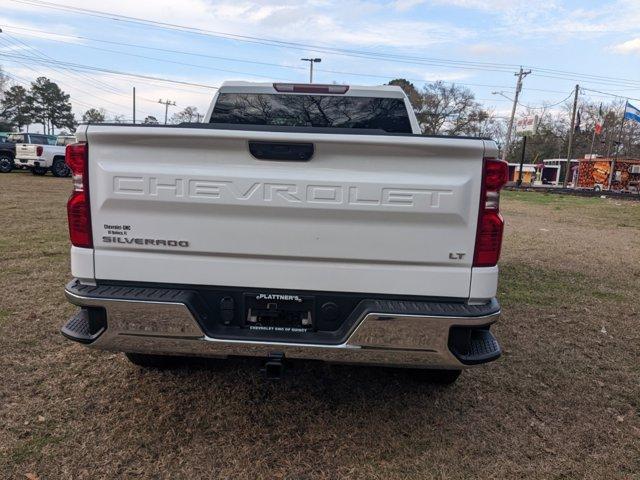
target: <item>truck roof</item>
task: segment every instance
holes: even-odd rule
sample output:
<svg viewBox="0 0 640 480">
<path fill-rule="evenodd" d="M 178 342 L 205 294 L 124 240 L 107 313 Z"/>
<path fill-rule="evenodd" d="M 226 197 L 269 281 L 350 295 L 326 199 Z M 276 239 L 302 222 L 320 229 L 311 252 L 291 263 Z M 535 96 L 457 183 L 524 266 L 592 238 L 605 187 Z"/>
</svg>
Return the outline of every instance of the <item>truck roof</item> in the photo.
<svg viewBox="0 0 640 480">
<path fill-rule="evenodd" d="M 270 83 L 266 82 L 224 81 L 219 88 L 219 93 L 279 93 L 286 94 L 286 92 L 276 90 L 275 85 L 318 86 L 323 86 L 319 84 L 281 82 Z M 383 97 L 386 98 L 404 98 L 405 94 L 399 86 L 391 85 L 372 86 L 350 85 L 343 85 L 349 89 L 342 95 L 349 96 Z M 334 87 L 340 85 L 330 85 Z"/>
</svg>

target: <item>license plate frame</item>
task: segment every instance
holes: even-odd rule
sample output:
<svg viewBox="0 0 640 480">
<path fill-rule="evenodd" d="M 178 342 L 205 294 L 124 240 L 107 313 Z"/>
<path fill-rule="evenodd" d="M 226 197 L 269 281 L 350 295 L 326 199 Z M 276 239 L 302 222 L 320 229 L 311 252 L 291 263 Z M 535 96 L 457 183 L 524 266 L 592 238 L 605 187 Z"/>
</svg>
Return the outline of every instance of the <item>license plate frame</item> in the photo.
<svg viewBox="0 0 640 480">
<path fill-rule="evenodd" d="M 250 292 L 244 294 L 244 327 L 250 330 L 278 333 L 304 333 L 315 330 L 315 297 L 311 295 L 284 294 L 267 292 Z"/>
</svg>

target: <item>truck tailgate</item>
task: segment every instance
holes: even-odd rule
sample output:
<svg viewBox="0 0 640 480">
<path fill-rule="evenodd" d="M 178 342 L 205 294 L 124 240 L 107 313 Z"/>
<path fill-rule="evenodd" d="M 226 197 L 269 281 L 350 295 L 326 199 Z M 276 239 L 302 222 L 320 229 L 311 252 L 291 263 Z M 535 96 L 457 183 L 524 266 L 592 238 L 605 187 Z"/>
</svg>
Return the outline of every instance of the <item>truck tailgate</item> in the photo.
<svg viewBox="0 0 640 480">
<path fill-rule="evenodd" d="M 96 279 L 147 282 L 322 291 L 359 292 L 457 297 L 469 297 L 485 142 L 478 140 L 412 136 L 266 132 L 201 128 L 193 128 L 90 125 L 80 139 L 88 141 L 90 193 Z M 249 141 L 311 143 L 315 152 L 309 161 L 258 160 L 249 152 Z"/>
<path fill-rule="evenodd" d="M 37 154 L 37 149 L 38 145 L 32 144 L 16 144 L 16 153 L 15 157 L 18 159 L 25 159 L 27 160 L 40 158 Z"/>
</svg>

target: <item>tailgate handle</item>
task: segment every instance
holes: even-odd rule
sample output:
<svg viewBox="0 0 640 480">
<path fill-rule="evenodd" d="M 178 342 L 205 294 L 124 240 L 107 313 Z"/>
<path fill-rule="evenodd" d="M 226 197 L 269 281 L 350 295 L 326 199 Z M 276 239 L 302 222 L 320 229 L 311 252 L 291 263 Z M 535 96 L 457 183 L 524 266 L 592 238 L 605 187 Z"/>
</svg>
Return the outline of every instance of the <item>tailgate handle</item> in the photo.
<svg viewBox="0 0 640 480">
<path fill-rule="evenodd" d="M 269 142 L 257 141 L 249 141 L 249 149 L 251 154 L 256 158 L 262 160 L 300 161 L 307 161 L 311 159 L 314 153 L 314 143 Z"/>
</svg>

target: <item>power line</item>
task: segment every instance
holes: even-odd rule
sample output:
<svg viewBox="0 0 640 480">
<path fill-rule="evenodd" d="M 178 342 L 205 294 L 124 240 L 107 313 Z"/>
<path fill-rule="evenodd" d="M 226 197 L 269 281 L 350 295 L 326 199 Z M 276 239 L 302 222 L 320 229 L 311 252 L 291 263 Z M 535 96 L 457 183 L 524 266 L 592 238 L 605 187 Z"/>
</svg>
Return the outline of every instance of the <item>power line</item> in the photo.
<svg viewBox="0 0 640 480">
<path fill-rule="evenodd" d="M 128 98 L 129 94 L 122 93 L 122 91 L 111 85 L 98 79 L 93 75 L 81 72 L 75 72 L 72 70 L 62 67 L 62 70 L 66 71 L 75 77 L 85 79 L 91 82 L 88 86 L 100 90 L 99 88 L 94 86 L 93 84 L 104 85 L 104 90 L 108 90 L 108 92 L 116 94 L 120 96 Z M 34 52 L 40 57 L 55 61 L 56 59 L 42 52 L 35 47 L 15 37 L 4 32 L 4 36 L 5 40 L 11 40 L 15 42 L 18 42 Z M 151 103 L 155 103 L 155 101 L 144 97 L 138 97 L 141 99 Z"/>
<path fill-rule="evenodd" d="M 541 110 L 547 109 L 561 104 L 568 100 L 568 99 L 575 94 L 572 90 L 566 97 L 559 101 L 555 103 L 547 105 L 543 105 L 538 107 L 533 107 L 526 105 L 521 104 L 523 103 L 518 102 L 516 103 L 522 107 L 530 109 L 536 110 L 540 109 Z"/>
<path fill-rule="evenodd" d="M 33 60 L 38 61 L 47 65 L 54 71 L 63 76 L 68 76 L 60 71 L 62 70 L 54 66 L 50 65 L 51 61 L 52 60 L 44 59 L 28 55 L 21 55 L 18 59 L 12 60 L 15 62 L 22 65 L 31 70 L 38 76 L 42 73 L 38 71 L 23 63 L 28 60 Z M 75 90 L 84 94 L 98 99 L 104 102 L 123 108 L 123 105 L 104 98 L 98 96 L 93 93 L 87 91 L 77 87 L 74 87 Z M 7 45 L 16 45 L 9 42 L 7 37 L 0 37 L 0 43 Z M 6 54 L 0 53 L 1 56 Z"/>
<path fill-rule="evenodd" d="M 581 87 L 580 90 L 583 91 L 588 91 L 598 93 L 602 95 L 614 97 L 624 99 L 638 101 L 640 101 L 640 98 L 636 98 L 625 96 L 604 92 L 597 90 Z"/>
<path fill-rule="evenodd" d="M 39 64 L 43 64 L 62 75 L 67 76 L 63 71 L 68 71 L 72 75 L 91 80 L 91 82 L 98 82 L 80 72 L 76 72 L 76 69 L 65 67 L 64 62 L 60 62 L 49 56 L 43 53 L 39 53 L 35 47 L 32 47 L 25 43 L 15 39 L 23 46 L 36 53 L 38 57 L 24 54 L 20 56 L 20 60 L 14 58 L 11 60 L 33 70 L 38 76 L 41 72 L 34 70 L 23 62 L 30 60 Z M 95 94 L 74 86 L 75 90 L 91 97 L 113 105 L 123 109 L 128 110 L 124 105 L 99 96 Z M 6 45 L 21 46 L 16 43 L 6 36 L 0 36 L 0 41 L 4 41 Z M 110 92 L 106 92 L 128 97 L 128 95 L 123 94 L 113 87 Z M 155 101 L 140 97 L 141 99 L 149 102 L 156 103 Z M 142 115 L 149 115 L 148 112 L 142 111 Z M 92 87 L 98 90 L 102 90 L 98 87 Z M 0 55 L 7 56 L 11 56 L 0 53 Z M 93 83 L 89 83 L 89 86 L 93 86 Z"/>
<path fill-rule="evenodd" d="M 61 69 L 68 72 L 75 78 L 89 80 L 90 82 L 87 86 L 100 90 L 101 89 L 93 85 L 95 84 L 103 85 L 107 88 L 105 93 L 114 93 L 120 96 L 126 96 L 114 87 L 97 79 L 93 75 L 73 71 L 64 67 Z M 56 61 L 54 58 L 40 51 L 35 47 L 19 39 L 12 36 L 5 32 L 4 31 L 3 39 L 15 44 L 18 43 L 26 47 L 29 51 L 33 51 L 38 57 Z M 115 105 L 123 109 L 123 105 L 92 94 L 76 87 L 74 87 L 76 90 L 108 103 Z M 54 67 L 52 67 L 53 70 L 60 71 Z M 75 100 L 77 102 L 86 104 L 86 103 Z"/>
<path fill-rule="evenodd" d="M 61 34 L 42 30 L 23 27 L 8 26 L 2 28 L 8 30 L 17 30 L 49 35 L 71 39 L 90 41 L 120 46 L 137 48 L 150 50 L 167 53 L 175 53 L 212 59 L 267 66 L 307 71 L 304 67 L 284 65 L 275 63 L 221 56 L 157 47 L 126 42 L 121 42 L 101 39 L 79 35 Z M 47 38 L 47 40 L 79 46 L 94 48 L 87 45 L 63 41 L 56 38 Z"/>
<path fill-rule="evenodd" d="M 291 81 L 291 78 L 281 78 L 238 71 L 222 69 L 196 64 L 171 60 L 115 50 L 63 41 L 54 39 L 53 41 L 112 53 L 162 62 L 205 69 L 258 77 L 272 80 Z M 278 68 L 282 68 L 299 70 L 299 67 L 262 62 L 255 62 L 247 60 L 238 60 L 227 57 L 222 57 L 165 49 L 161 49 L 132 44 L 128 44 L 128 46 L 136 48 L 144 48 L 188 55 L 200 56 L 208 58 L 219 59 L 261 65 L 266 65 Z M 315 69 L 318 71 L 343 75 L 376 78 L 389 79 L 389 75 L 379 75 L 375 74 Z M 464 82 L 442 82 L 445 83 L 466 86 L 494 88 L 513 88 L 492 85 L 468 83 Z M 402 77 L 413 82 L 422 82 L 426 84 L 432 84 L 437 82 L 420 79 Z M 123 45 L 127 45 L 120 42 L 108 42 Z M 79 39 L 88 39 L 85 37 L 75 37 Z"/>
<path fill-rule="evenodd" d="M 48 65 L 52 63 L 56 65 L 68 65 L 69 71 L 76 71 L 73 69 L 86 69 L 103 72 L 108 75 L 129 76 L 143 78 L 147 80 L 164 82 L 191 85 L 209 89 L 215 89 L 219 87 L 194 83 L 154 77 L 126 72 L 115 71 L 86 65 L 63 62 L 56 60 L 51 57 L 47 60 L 29 56 L 20 56 L 20 60 L 31 60 L 39 64 L 44 64 Z M 568 96 L 557 102 L 549 105 L 545 105 L 538 107 L 533 107 L 517 103 L 524 108 L 537 109 L 544 109 L 559 105 L 568 99 L 572 94 L 571 92 Z M 583 88 L 583 90 L 587 90 L 619 98 L 630 98 L 596 90 Z M 0 56 L 9 57 L 13 59 L 12 61 L 25 65 L 25 64 L 15 58 L 15 55 L 0 53 Z M 105 99 L 101 99 L 107 102 L 115 105 L 121 108 L 128 108 L 120 104 Z M 549 92 L 558 92 L 553 90 L 527 88 L 530 90 L 534 90 Z M 85 91 L 79 90 L 88 95 L 94 95 Z M 201 92 L 195 92 L 187 90 L 194 93 L 205 93 Z M 152 100 L 144 99 L 148 101 Z"/>
<path fill-rule="evenodd" d="M 23 85 L 28 88 L 32 87 L 31 86 L 30 80 L 15 74 L 10 73 L 5 71 L 4 74 L 11 78 L 16 82 Z M 82 105 L 86 108 L 94 108 L 97 106 L 94 104 L 90 104 L 77 99 L 74 97 L 69 100 L 73 103 Z M 113 115 L 114 116 L 119 116 L 120 114 L 118 112 L 101 107 L 105 112 Z"/>
<path fill-rule="evenodd" d="M 45 31 L 20 27 L 4 27 L 11 31 L 15 29 L 65 37 L 73 39 L 91 41 L 110 44 L 132 48 L 137 48 L 169 53 L 179 54 L 219 60 L 274 67 L 274 68 L 289 69 L 298 71 L 303 70 L 307 70 L 302 67 L 265 62 L 204 54 L 179 50 L 154 47 L 136 44 L 98 39 L 84 36 L 72 35 L 63 35 Z M 50 41 L 99 50 L 108 52 L 140 57 L 152 60 L 176 63 L 175 61 L 160 59 L 156 57 L 149 57 L 131 53 L 108 49 L 72 42 L 67 42 L 59 39 L 51 38 Z M 365 73 L 349 72 L 324 69 L 316 69 L 316 71 L 341 75 L 377 78 L 388 80 L 390 76 Z M 513 87 L 481 84 L 462 82 L 443 82 L 445 83 L 476 87 L 499 88 L 511 88 Z M 419 82 L 430 84 L 436 82 L 421 79 L 402 77 L 413 82 Z M 177 62 L 181 64 L 203 68 L 211 68 L 198 65 Z M 237 73 L 245 75 L 255 75 L 250 73 L 230 71 L 232 73 Z M 266 78 L 275 79 L 272 77 L 264 77 Z"/>
<path fill-rule="evenodd" d="M 156 28 L 172 30 L 213 37 L 286 48 L 292 48 L 297 50 L 301 48 L 350 56 L 369 57 L 376 59 L 384 58 L 397 61 L 406 60 L 412 60 L 404 63 L 433 62 L 448 65 L 460 64 L 461 68 L 470 68 L 467 66 L 474 66 L 478 69 L 493 68 L 499 67 L 503 72 L 505 68 L 513 68 L 513 66 L 480 62 L 457 61 L 445 59 L 433 59 L 394 54 L 348 49 L 285 41 L 204 29 L 165 22 L 151 20 L 85 8 L 64 6 L 38 0 L 10 0 L 18 3 L 83 15 L 101 18 L 115 21 L 139 24 Z"/>
<path fill-rule="evenodd" d="M 24 46 L 29 50 L 34 52 L 38 56 L 43 58 L 47 58 L 51 60 L 55 60 L 55 59 L 44 53 L 40 51 L 35 47 L 30 45 L 23 41 L 11 35 L 4 31 L 3 39 L 4 38 L 9 41 L 16 42 Z M 106 88 L 116 93 L 120 93 L 111 86 L 107 84 L 94 79 L 87 75 L 80 73 L 70 72 L 74 75 L 85 79 L 89 79 L 93 82 L 101 84 Z"/>
<path fill-rule="evenodd" d="M 299 70 L 307 70 L 302 67 L 293 66 L 220 56 L 215 56 L 206 54 L 170 49 L 146 46 L 144 45 L 112 41 L 83 36 L 73 35 L 64 35 L 46 31 L 20 27 L 4 27 L 10 30 L 21 30 L 51 35 L 62 36 L 67 38 L 111 44 L 132 48 L 138 48 L 168 53 L 172 53 L 226 61 L 230 61 L 251 64 L 269 66 L 277 68 Z M 200 68 L 210 68 L 205 66 L 186 63 L 129 53 L 118 50 L 105 49 L 98 47 L 55 39 L 48 39 L 52 41 L 87 48 L 130 56 L 135 56 L 152 60 L 194 66 Z M 324 69 L 315 69 L 319 72 L 370 78 L 377 78 L 389 80 L 389 76 L 368 73 L 340 71 Z M 443 81 L 443 83 L 472 87 L 496 88 L 513 90 L 514 87 L 509 86 L 462 82 L 453 82 Z M 403 76 L 406 80 L 418 83 L 432 84 L 437 82 Z M 528 88 L 529 91 L 536 91 L 550 93 L 563 93 L 565 92 L 555 90 L 534 88 Z M 236 73 L 252 75 L 244 72 L 236 72 L 232 71 L 232 73 Z M 273 79 L 273 77 L 267 77 Z"/>
<path fill-rule="evenodd" d="M 318 51 L 378 60 L 382 59 L 402 63 L 427 64 L 477 70 L 500 72 L 504 73 L 509 71 L 516 65 L 491 62 L 475 62 L 394 54 L 339 48 L 295 42 L 284 41 L 254 36 L 242 35 L 187 26 L 166 22 L 162 22 L 90 9 L 52 4 L 54 3 L 38 0 L 11 0 L 13 2 L 106 19 L 115 21 L 146 25 L 152 27 L 235 40 L 286 48 L 304 48 Z M 624 86 L 640 87 L 640 83 L 635 80 L 572 72 L 533 66 L 526 66 L 540 72 L 553 73 L 565 76 L 545 76 L 564 80 L 583 79 L 590 79 L 595 83 L 608 84 L 628 84 Z M 602 81 L 608 79 L 608 83 Z"/>
<path fill-rule="evenodd" d="M 79 70 L 85 69 L 92 71 L 98 71 L 108 75 L 121 75 L 142 78 L 146 80 L 172 83 L 176 84 L 191 85 L 202 88 L 213 89 L 218 88 L 213 86 L 155 77 L 127 72 L 118 71 L 85 65 L 59 61 L 43 53 L 39 53 L 37 49 L 17 39 L 13 39 L 29 49 L 35 51 L 40 58 L 31 56 L 20 56 L 19 58 L 23 60 L 28 59 L 40 64 L 45 64 L 55 69 L 51 64 L 58 65 L 63 69 L 73 74 Z M 114 43 L 127 46 L 152 49 L 207 57 L 207 55 L 188 52 L 175 51 L 167 49 L 160 49 L 138 45 L 105 41 L 108 43 Z M 159 61 L 165 61 L 204 68 L 210 68 L 201 65 L 187 64 L 183 62 L 178 62 L 122 52 L 111 50 L 106 50 L 116 53 L 141 57 Z M 545 105 L 538 107 L 532 107 L 524 105 L 518 102 L 519 106 L 532 109 L 540 109 L 549 108 L 560 104 L 567 100 L 569 96 L 551 105 Z M 586 90 L 606 95 L 619 98 L 629 98 L 605 92 L 599 90 L 582 88 Z M 349 72 L 334 72 L 338 73 L 351 75 L 374 76 L 374 75 Z M 102 41 L 97 39 L 89 39 L 88 37 L 72 36 L 67 35 L 67 37 Z M 105 99 L 102 100 L 122 108 L 126 108 L 122 105 Z M 17 55 L 5 54 L 0 53 L 2 56 L 15 59 Z M 24 29 L 22 30 L 38 31 L 42 33 L 51 33 L 32 29 Z M 530 89 L 528 90 L 553 91 L 542 89 Z M 79 90 L 88 95 L 95 96 L 85 91 Z M 23 65 L 25 64 L 17 60 L 12 60 Z M 98 48 L 84 45 L 80 46 L 91 48 Z M 125 96 L 125 95 L 117 91 L 114 92 L 120 95 Z M 255 63 L 267 63 L 265 62 L 252 62 Z M 151 102 L 155 102 L 151 100 L 144 99 Z M 245 62 L 252 63 L 250 60 Z M 78 76 L 82 73 L 76 73 Z M 219 57 L 208 56 L 214 58 Z M 458 84 L 464 85 L 462 82 Z M 270 64 L 275 66 L 277 64 Z M 8 40 L 5 36 L 5 40 Z"/>
<path fill-rule="evenodd" d="M 185 81 L 168 79 L 166 78 L 126 72 L 110 69 L 69 62 L 65 62 L 57 60 L 53 61 L 53 60 L 46 61 L 37 59 L 29 56 L 29 60 L 33 62 L 46 65 L 50 63 L 57 65 L 65 66 L 73 70 L 88 70 L 114 74 L 115 75 L 119 75 L 158 81 L 175 84 L 186 85 L 210 89 L 216 89 L 220 87 L 209 85 Z M 11 59 L 17 58 L 20 59 L 24 59 L 24 57 L 0 52 L 0 56 Z"/>
<path fill-rule="evenodd" d="M 23 77 L 14 73 L 10 73 L 6 71 L 2 72 L 9 77 L 15 82 L 25 86 L 25 87 L 30 88 L 31 86 L 30 80 Z M 76 103 L 83 105 L 88 108 L 95 108 L 95 106 L 82 101 L 76 99 L 72 97 L 71 102 Z M 105 108 L 101 108 L 106 112 L 114 115 L 119 115 L 118 112 L 113 111 Z"/>
<path fill-rule="evenodd" d="M 591 83 L 601 85 L 609 85 L 631 87 L 637 90 L 640 90 L 640 83 L 626 80 L 610 81 L 603 80 L 599 79 L 591 78 L 587 75 L 547 75 L 536 73 L 536 77 L 555 79 L 565 80 L 570 81 L 581 80 L 585 80 Z"/>
<path fill-rule="evenodd" d="M 73 90 L 83 93 L 91 98 L 97 99 L 120 108 L 124 109 L 128 108 L 121 104 L 106 99 L 98 96 L 94 94 L 78 88 L 72 85 Z M 10 60 L 25 67 L 34 72 L 36 76 L 41 76 L 41 72 L 34 69 L 29 65 L 23 62 L 16 60 Z M 83 103 L 88 106 L 85 102 L 81 102 L 74 97 L 71 100 L 72 102 Z M 31 85 L 30 80 L 27 80 L 26 84 L 30 89 Z M 95 107 L 95 105 L 88 105 L 91 107 Z"/>
<path fill-rule="evenodd" d="M 71 65 L 66 70 L 73 72 L 77 69 L 86 69 L 94 71 L 99 71 L 108 75 L 127 76 L 143 78 L 151 81 L 191 85 L 198 87 L 210 89 L 217 89 L 218 87 L 214 86 L 149 76 L 127 72 L 123 72 L 86 65 L 69 63 L 56 60 L 49 56 L 45 59 L 31 56 L 17 56 L 0 52 L 0 56 L 8 57 L 14 61 L 30 69 L 32 68 L 17 59 L 26 60 L 31 60 L 39 64 Z M 640 101 L 640 99 L 636 98 L 609 93 L 598 90 L 581 87 L 581 90 L 595 92 L 603 95 Z M 568 96 L 559 101 L 549 105 L 543 105 L 539 107 L 532 107 L 518 102 L 519 105 L 525 108 L 536 109 L 544 109 L 559 105 L 567 100 L 573 93 L 572 91 Z M 529 88 L 526 90 L 557 93 L 564 93 L 553 90 Z M 123 105 L 104 99 L 103 100 L 123 108 Z M 188 92 L 200 94 L 209 94 L 190 90 L 183 90 Z M 496 101 L 496 99 L 478 99 L 486 101 Z M 143 97 L 144 100 L 155 103 L 155 101 Z M 95 95 L 85 91 L 78 90 L 88 95 Z M 124 96 L 129 96 L 116 91 L 115 93 Z M 500 87 L 491 85 L 483 85 L 489 87 Z M 458 85 L 467 85 L 462 83 L 458 83 Z M 38 71 L 32 69 L 36 74 Z"/>
<path fill-rule="evenodd" d="M 79 46 L 112 53 L 116 53 L 120 55 L 124 55 L 138 58 L 142 58 L 162 62 L 205 69 L 213 71 L 217 71 L 257 77 L 275 80 L 289 81 L 289 79 L 280 78 L 246 72 L 216 68 L 202 65 L 165 59 L 132 53 L 86 45 L 79 45 Z M 58 41 L 61 43 L 72 44 L 71 42 Z"/>
<path fill-rule="evenodd" d="M 105 102 L 110 103 L 119 107 L 122 107 L 122 105 L 107 99 L 98 96 L 94 94 L 81 89 L 82 88 L 75 87 L 77 91 L 85 94 L 99 99 Z M 64 71 L 69 71 L 72 75 L 74 74 L 79 76 L 79 74 L 67 69 L 61 69 L 51 66 L 51 69 L 58 73 L 58 74 L 68 78 L 72 78 L 69 76 L 62 72 Z M 47 62 L 50 61 L 46 59 L 43 54 L 38 54 L 38 57 L 31 55 L 24 54 L 21 58 L 23 59 L 42 59 L 43 62 Z M 14 42 L 8 37 L 4 36 L 0 36 L 0 40 L 4 42 L 5 45 L 16 45 L 19 47 L 21 47 Z M 28 68 L 40 76 L 41 72 L 33 69 L 29 66 L 22 62 L 18 62 L 16 59 L 16 62 Z M 29 47 L 26 43 L 21 42 L 24 46 Z M 98 90 L 103 90 L 94 86 Z M 74 76 L 73 78 L 75 81 L 76 79 Z"/>
</svg>

